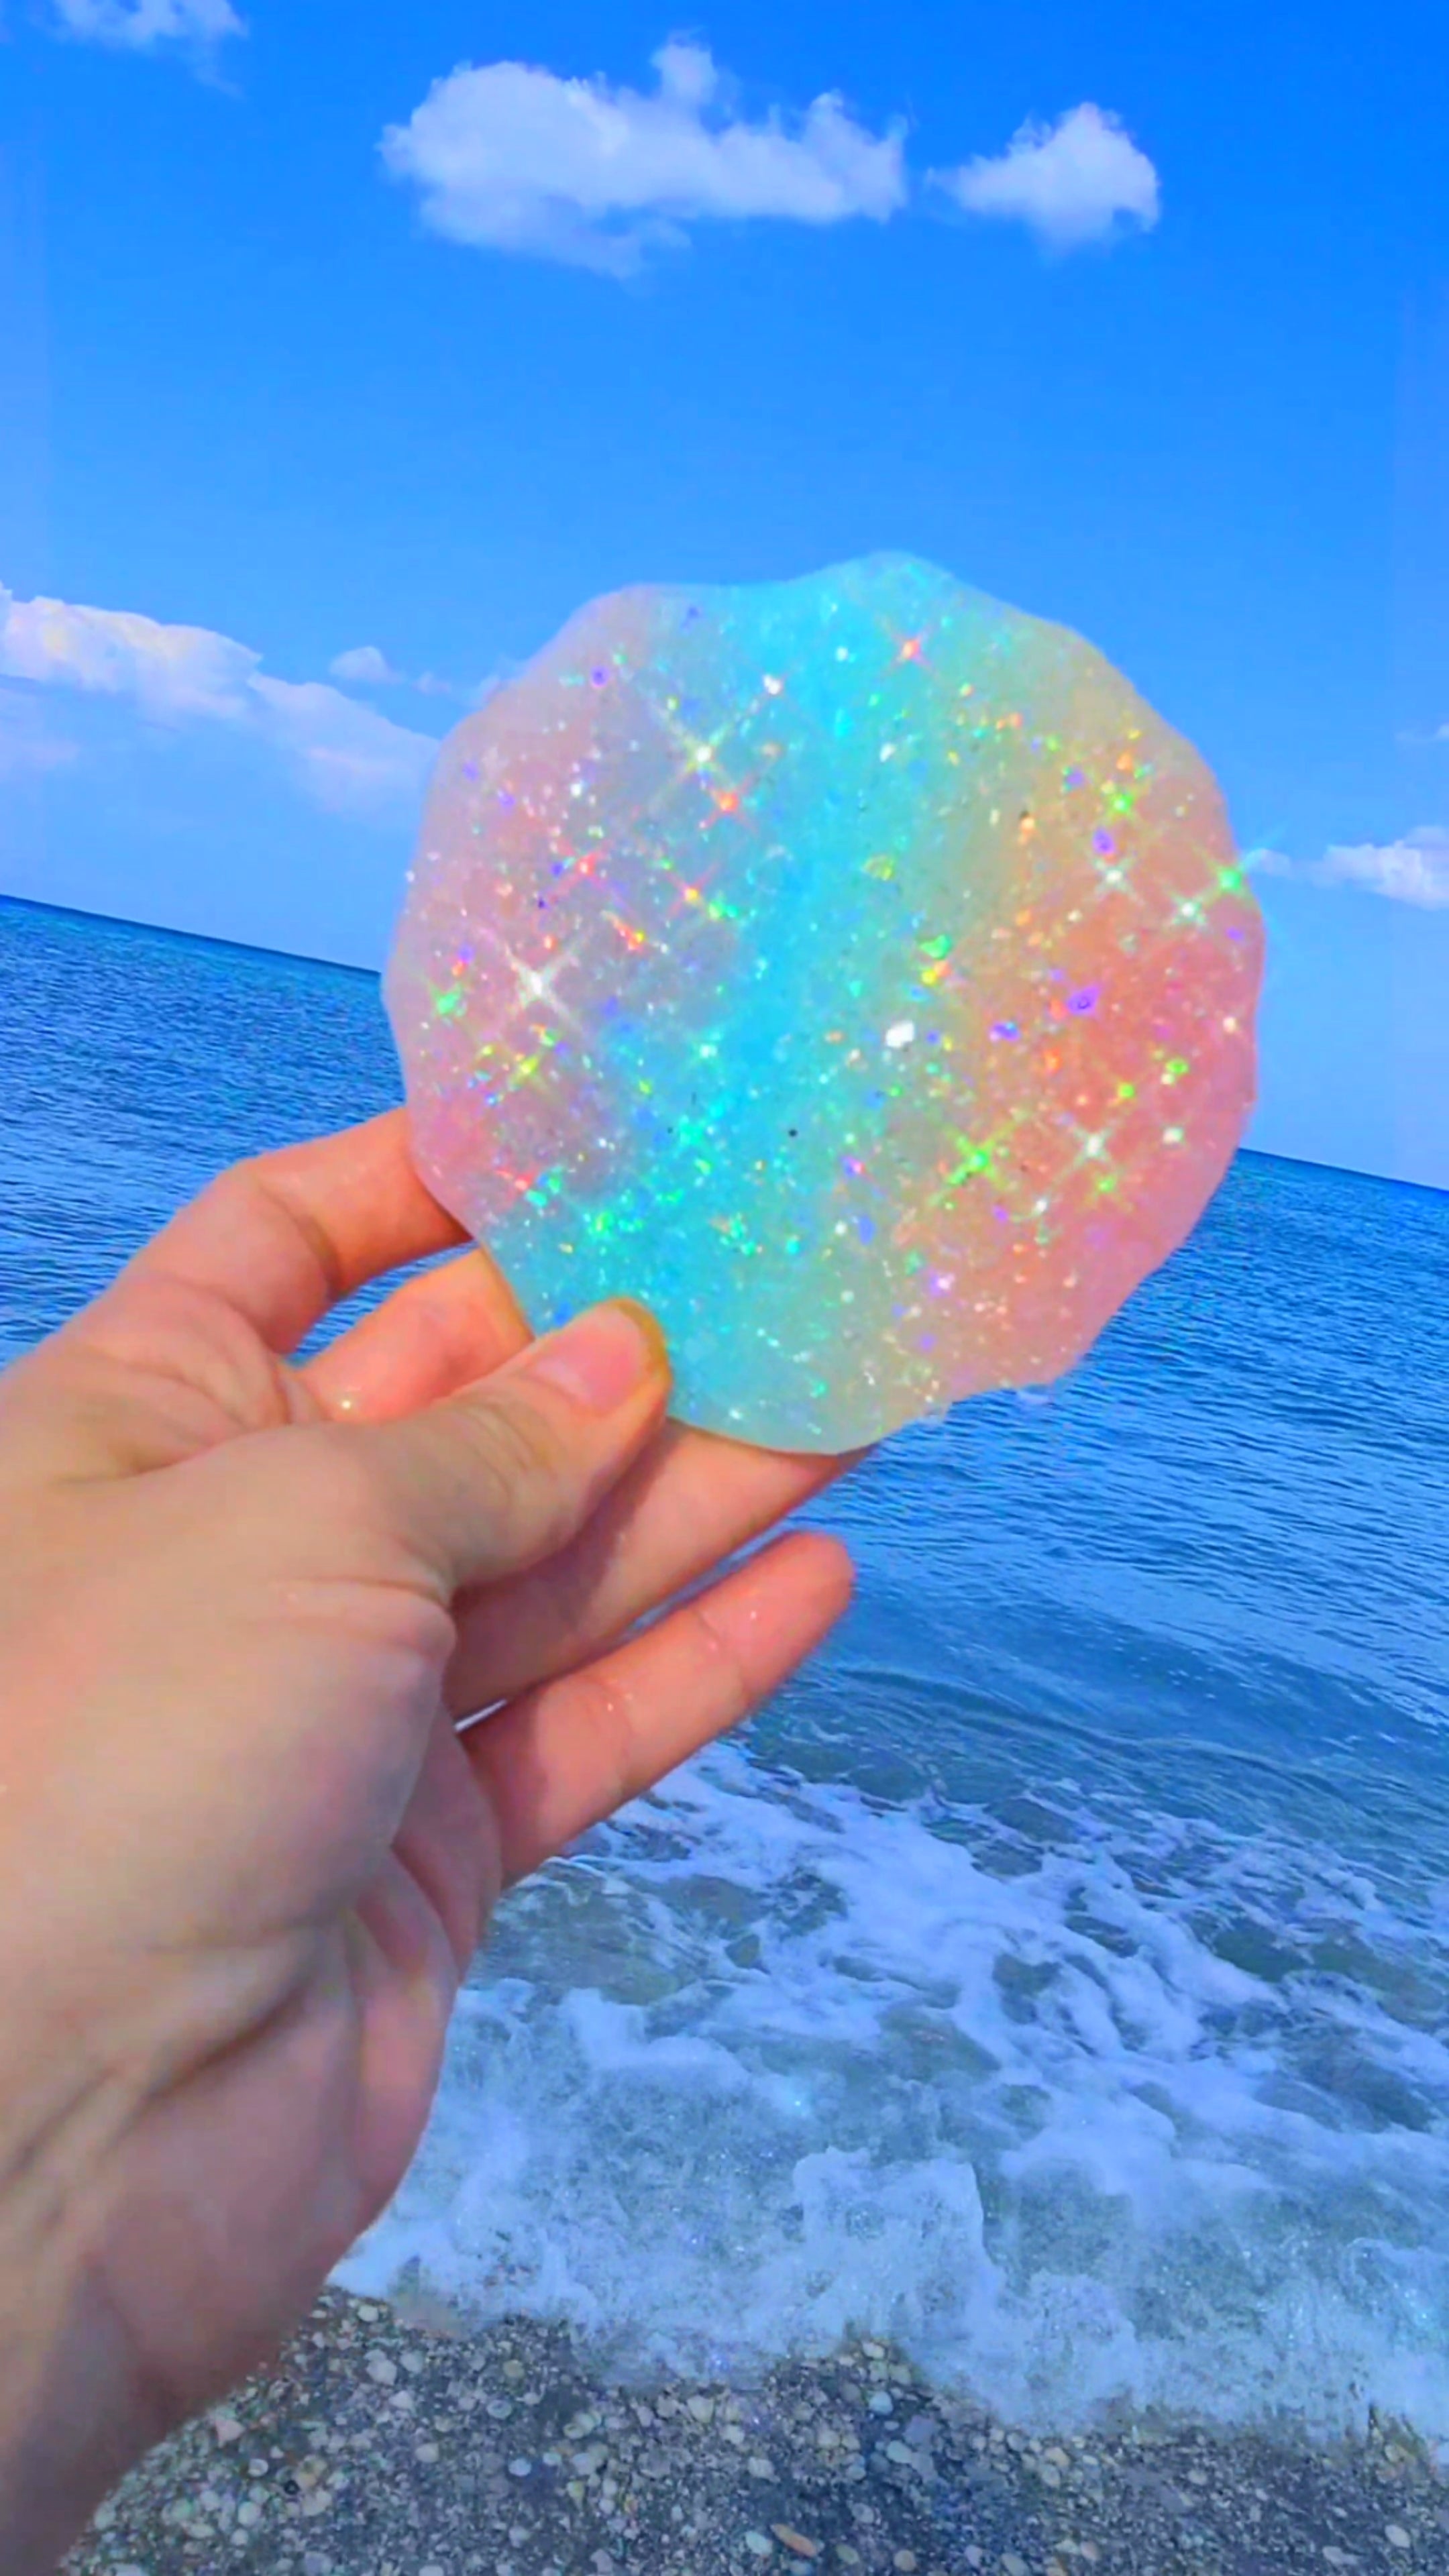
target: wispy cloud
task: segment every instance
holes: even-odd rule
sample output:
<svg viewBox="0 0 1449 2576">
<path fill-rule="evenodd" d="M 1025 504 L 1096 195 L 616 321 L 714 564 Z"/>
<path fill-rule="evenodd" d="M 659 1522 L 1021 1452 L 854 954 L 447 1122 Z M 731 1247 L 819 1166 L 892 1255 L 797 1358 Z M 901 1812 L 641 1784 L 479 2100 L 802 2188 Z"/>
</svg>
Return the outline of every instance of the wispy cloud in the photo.
<svg viewBox="0 0 1449 2576">
<path fill-rule="evenodd" d="M 1131 228 L 1151 229 L 1160 217 L 1160 185 L 1157 170 L 1115 116 L 1088 102 L 1065 113 L 1054 126 L 1025 123 L 1003 155 L 975 158 L 960 167 L 933 175 L 966 211 L 978 216 L 1023 223 L 1050 250 L 1063 251 L 1110 239 Z"/>
<path fill-rule="evenodd" d="M 52 23 L 58 31 L 77 39 L 132 51 L 147 51 L 170 45 L 205 49 L 246 32 L 245 23 L 228 0 L 51 0 Z"/>
<path fill-rule="evenodd" d="M 437 744 L 325 682 L 290 682 L 264 673 L 258 653 L 233 639 L 204 628 L 166 624 L 136 613 L 101 609 L 43 598 L 21 601 L 0 585 L 0 678 L 29 683 L 33 689 L 126 700 L 148 724 L 165 729 L 210 724 L 244 730 L 284 761 L 312 799 L 331 810 L 375 817 L 412 808 Z M 32 766 L 54 765 L 55 754 L 43 762 L 32 722 Z"/>
<path fill-rule="evenodd" d="M 702 44 L 673 40 L 652 56 L 656 85 L 646 93 L 594 79 L 570 79 L 516 61 L 463 66 L 437 81 L 406 123 L 387 128 L 380 149 L 389 172 L 420 190 L 424 220 L 453 240 L 575 264 L 618 277 L 634 273 L 651 247 L 685 241 L 692 225 L 708 221 L 771 218 L 819 226 L 861 216 L 883 221 L 905 204 L 907 188 L 900 127 L 875 135 L 852 117 L 837 94 L 823 94 L 794 119 L 773 112 L 754 122 L 738 112 L 736 90 Z"/>
<path fill-rule="evenodd" d="M 495 683 L 489 681 L 479 689 L 470 689 L 427 670 L 413 675 L 394 668 L 379 647 L 369 644 L 339 652 L 328 665 L 331 676 L 351 688 L 406 688 L 426 697 L 452 700 L 468 705 L 477 704 Z"/>
<path fill-rule="evenodd" d="M 1324 887 L 1349 886 L 1373 892 L 1391 900 L 1427 909 L 1449 908 L 1449 829 L 1426 825 L 1388 844 L 1332 845 L 1318 861 L 1300 861 L 1274 850 L 1262 849 L 1251 853 L 1249 863 L 1256 872 Z"/>
<path fill-rule="evenodd" d="M 331 676 L 346 685 L 368 687 L 398 686 L 407 685 L 407 675 L 393 669 L 381 649 L 374 645 L 368 644 L 339 652 L 328 665 Z"/>
</svg>

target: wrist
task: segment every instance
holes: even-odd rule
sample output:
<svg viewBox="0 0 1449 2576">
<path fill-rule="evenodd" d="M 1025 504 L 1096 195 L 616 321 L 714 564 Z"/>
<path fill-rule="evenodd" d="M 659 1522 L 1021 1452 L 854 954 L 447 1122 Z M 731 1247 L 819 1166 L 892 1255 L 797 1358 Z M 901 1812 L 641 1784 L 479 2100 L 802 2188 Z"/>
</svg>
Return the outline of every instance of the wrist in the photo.
<svg viewBox="0 0 1449 2576">
<path fill-rule="evenodd" d="M 40 2052 L 26 2051 L 8 2013 L 0 2018 L 0 2469 L 0 2576 L 36 2576 L 55 2565 L 109 2488 L 142 2451 L 124 2335 L 105 2298 L 95 2257 L 100 2196 L 94 2185 L 119 2141 L 115 2111 L 102 2100 L 102 2088 L 65 2081 Z"/>
</svg>

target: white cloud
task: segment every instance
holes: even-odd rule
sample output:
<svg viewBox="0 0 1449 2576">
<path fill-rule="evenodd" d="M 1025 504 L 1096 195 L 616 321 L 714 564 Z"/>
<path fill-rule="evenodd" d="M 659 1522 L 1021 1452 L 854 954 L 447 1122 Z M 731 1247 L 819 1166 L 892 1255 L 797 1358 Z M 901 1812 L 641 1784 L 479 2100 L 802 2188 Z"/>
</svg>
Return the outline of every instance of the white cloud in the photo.
<svg viewBox="0 0 1449 2576">
<path fill-rule="evenodd" d="M 228 37 L 245 34 L 245 23 L 227 0 L 52 0 L 53 15 L 62 32 L 82 40 L 140 52 L 170 43 L 208 47 Z"/>
<path fill-rule="evenodd" d="M 415 797 L 437 752 L 436 741 L 401 726 L 325 683 L 290 683 L 258 673 L 249 685 L 264 712 L 260 729 L 294 758 L 315 801 L 333 810 L 374 811 Z"/>
<path fill-rule="evenodd" d="M 371 644 L 345 650 L 334 657 L 328 668 L 334 678 L 353 688 L 406 687 L 425 697 L 454 700 L 466 705 L 477 704 L 492 684 L 484 683 L 481 689 L 470 689 L 427 670 L 415 676 L 392 667 L 381 649 Z"/>
<path fill-rule="evenodd" d="M 825 94 L 789 123 L 777 111 L 754 123 L 735 113 L 732 87 L 703 45 L 672 40 L 653 55 L 656 85 L 648 94 L 595 79 L 568 79 L 516 61 L 463 66 L 437 81 L 406 124 L 387 128 L 380 149 L 391 174 L 419 187 L 425 221 L 452 240 L 573 263 L 619 277 L 633 272 L 650 246 L 687 239 L 687 226 L 703 220 L 770 217 L 821 226 L 861 215 L 883 221 L 904 204 L 907 192 L 900 127 L 875 136 L 851 117 L 838 95 Z"/>
<path fill-rule="evenodd" d="M 247 730 L 286 760 L 314 800 L 331 809 L 376 814 L 413 804 L 436 751 L 434 739 L 411 731 L 324 682 L 286 682 L 264 673 L 254 650 L 209 629 L 164 624 L 140 614 L 79 606 L 44 598 L 20 602 L 0 584 L 0 676 L 50 689 L 127 699 L 152 724 L 175 727 L 207 721 Z"/>
<path fill-rule="evenodd" d="M 373 687 L 406 684 L 406 675 L 394 670 L 381 650 L 370 644 L 339 652 L 328 666 L 333 678 L 355 686 Z"/>
<path fill-rule="evenodd" d="M 1370 891 L 1395 901 L 1427 909 L 1449 908 L 1449 829 L 1426 825 L 1389 844 L 1332 845 L 1319 861 L 1297 861 L 1273 849 L 1251 852 L 1249 864 L 1258 872 L 1324 887 L 1347 885 Z"/>
<path fill-rule="evenodd" d="M 248 648 L 210 630 L 160 623 L 143 615 L 78 606 L 43 597 L 21 602 L 0 586 L 0 675 L 39 683 L 133 698 L 146 716 L 165 722 L 203 714 L 232 720 L 247 713 L 246 689 L 261 657 Z"/>
<path fill-rule="evenodd" d="M 983 217 L 1022 222 L 1051 250 L 1067 250 L 1109 238 L 1131 223 L 1147 230 L 1156 224 L 1160 209 L 1160 183 L 1152 161 L 1135 145 L 1117 117 L 1085 102 L 1064 114 L 1053 128 L 1030 121 L 1021 128 L 1004 155 L 976 158 L 956 170 L 933 174 L 967 211 Z"/>
</svg>

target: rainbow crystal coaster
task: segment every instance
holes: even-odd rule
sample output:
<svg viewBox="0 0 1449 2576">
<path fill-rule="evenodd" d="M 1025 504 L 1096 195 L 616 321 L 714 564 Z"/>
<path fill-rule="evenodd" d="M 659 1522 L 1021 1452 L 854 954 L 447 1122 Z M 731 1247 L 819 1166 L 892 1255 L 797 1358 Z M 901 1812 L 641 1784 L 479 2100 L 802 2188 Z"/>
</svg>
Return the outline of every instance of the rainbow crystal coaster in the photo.
<svg viewBox="0 0 1449 2576">
<path fill-rule="evenodd" d="M 680 1417 L 722 1433 L 793 1450 L 844 1451 L 973 1393 L 1052 1380 L 1079 1359 L 1134 1287 L 1184 1239 L 1225 1171 L 1252 1105 L 1262 929 L 1211 773 L 1092 646 L 902 555 L 881 555 L 775 586 L 633 589 L 593 603 L 443 745 L 386 981 L 420 1169 L 437 1195 L 499 1258 L 538 1330 L 611 1293 L 646 1300 L 669 1334 Z"/>
</svg>

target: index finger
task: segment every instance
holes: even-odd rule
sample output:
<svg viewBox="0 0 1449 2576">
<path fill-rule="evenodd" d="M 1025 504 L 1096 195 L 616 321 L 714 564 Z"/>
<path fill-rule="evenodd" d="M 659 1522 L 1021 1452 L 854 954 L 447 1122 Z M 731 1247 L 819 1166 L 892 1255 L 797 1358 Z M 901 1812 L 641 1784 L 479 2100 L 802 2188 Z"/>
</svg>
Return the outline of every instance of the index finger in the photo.
<svg viewBox="0 0 1449 2576">
<path fill-rule="evenodd" d="M 374 1277 L 466 1241 L 466 1232 L 427 1191 L 410 1159 L 406 1111 L 399 1109 L 347 1130 L 251 1159 L 223 1172 L 134 1258 L 126 1276 L 142 1284 L 171 1279 L 210 1292 L 243 1315 L 273 1351 L 291 1352 L 334 1304 Z"/>
</svg>

